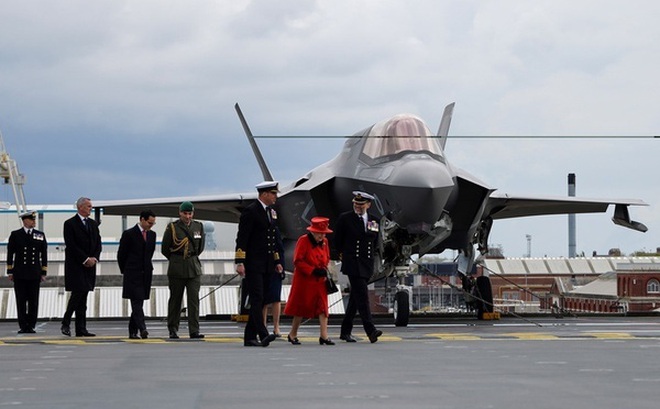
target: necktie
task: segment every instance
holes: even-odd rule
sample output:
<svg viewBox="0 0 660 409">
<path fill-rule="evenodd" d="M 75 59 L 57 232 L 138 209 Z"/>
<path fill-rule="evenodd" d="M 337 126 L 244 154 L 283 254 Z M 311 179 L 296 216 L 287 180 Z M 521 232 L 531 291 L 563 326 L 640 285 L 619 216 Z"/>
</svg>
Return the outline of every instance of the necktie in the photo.
<svg viewBox="0 0 660 409">
<path fill-rule="evenodd" d="M 272 223 L 271 209 L 268 205 L 268 207 L 266 207 L 266 211 L 269 222 Z"/>
<path fill-rule="evenodd" d="M 142 230 L 142 236 L 145 242 L 147 239 L 147 232 L 146 230 Z"/>
<path fill-rule="evenodd" d="M 27 233 L 29 237 L 30 236 L 32 235 L 32 231 L 30 228 Z"/>
<path fill-rule="evenodd" d="M 360 222 L 362 223 L 364 231 L 366 231 L 366 221 L 364 215 L 358 215 L 359 219 L 360 217 Z"/>
</svg>

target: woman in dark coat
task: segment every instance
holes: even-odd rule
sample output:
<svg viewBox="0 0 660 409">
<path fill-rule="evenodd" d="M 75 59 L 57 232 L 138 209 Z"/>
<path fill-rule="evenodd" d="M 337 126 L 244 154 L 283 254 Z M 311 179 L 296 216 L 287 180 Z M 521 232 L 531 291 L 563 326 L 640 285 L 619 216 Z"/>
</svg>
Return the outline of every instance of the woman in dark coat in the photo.
<svg viewBox="0 0 660 409">
<path fill-rule="evenodd" d="M 320 324 L 320 332 L 319 345 L 335 345 L 329 337 L 327 328 L 328 320 L 328 302 L 326 286 L 327 268 L 330 258 L 330 252 L 326 234 L 333 232 L 328 228 L 330 219 L 323 217 L 313 217 L 310 226 L 306 228 L 309 232 L 298 239 L 294 252 L 294 274 L 290 293 L 285 309 L 285 314 L 293 316 L 292 326 L 287 338 L 289 342 L 298 346 L 300 342 L 297 337 L 297 333 L 303 318 L 311 318 L 318 317 Z"/>
</svg>

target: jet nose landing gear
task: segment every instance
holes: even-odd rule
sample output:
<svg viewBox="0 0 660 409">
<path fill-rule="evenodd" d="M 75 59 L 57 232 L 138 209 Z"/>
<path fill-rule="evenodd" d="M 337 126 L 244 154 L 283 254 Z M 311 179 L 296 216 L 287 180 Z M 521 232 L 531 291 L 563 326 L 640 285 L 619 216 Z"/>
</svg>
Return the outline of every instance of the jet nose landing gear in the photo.
<svg viewBox="0 0 660 409">
<path fill-rule="evenodd" d="M 395 289 L 395 296 L 393 306 L 393 313 L 395 322 L 395 326 L 404 327 L 408 325 L 411 311 L 412 301 L 412 287 L 404 284 L 404 279 L 409 273 L 409 266 L 400 266 L 395 268 L 395 273 L 398 280 L 398 283 Z"/>
</svg>

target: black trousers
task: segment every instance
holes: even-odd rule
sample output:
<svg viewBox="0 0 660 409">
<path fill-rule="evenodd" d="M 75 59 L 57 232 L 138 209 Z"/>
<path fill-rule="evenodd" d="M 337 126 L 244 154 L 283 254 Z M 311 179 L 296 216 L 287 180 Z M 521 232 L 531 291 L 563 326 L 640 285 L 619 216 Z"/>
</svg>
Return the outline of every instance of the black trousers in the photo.
<svg viewBox="0 0 660 409">
<path fill-rule="evenodd" d="M 263 339 L 269 335 L 263 319 L 263 313 L 264 289 L 269 287 L 271 274 L 259 271 L 246 272 L 244 284 L 247 286 L 248 301 L 250 305 L 248 321 L 245 328 L 244 335 L 244 341 L 249 341 L 258 339 Z"/>
<path fill-rule="evenodd" d="M 38 313 L 38 306 L 40 285 L 41 279 L 14 279 L 14 289 L 16 301 L 18 323 L 21 330 L 35 329 Z"/>
<path fill-rule="evenodd" d="M 75 330 L 77 334 L 87 330 L 86 325 L 87 297 L 88 298 L 89 291 L 72 291 L 62 322 L 63 325 L 70 326 L 72 316 L 75 312 L 76 317 L 75 322 Z"/>
<path fill-rule="evenodd" d="M 130 301 L 132 310 L 128 326 L 129 334 L 136 334 L 140 331 L 146 329 L 145 317 L 143 307 L 144 303 L 144 299 L 131 299 Z"/>
<path fill-rule="evenodd" d="M 373 323 L 369 304 L 369 300 L 367 279 L 359 277 L 349 276 L 350 289 L 349 300 L 341 327 L 341 335 L 347 335 L 351 334 L 353 327 L 353 321 L 357 312 L 359 312 L 363 325 L 363 328 L 368 336 L 376 329 Z"/>
</svg>

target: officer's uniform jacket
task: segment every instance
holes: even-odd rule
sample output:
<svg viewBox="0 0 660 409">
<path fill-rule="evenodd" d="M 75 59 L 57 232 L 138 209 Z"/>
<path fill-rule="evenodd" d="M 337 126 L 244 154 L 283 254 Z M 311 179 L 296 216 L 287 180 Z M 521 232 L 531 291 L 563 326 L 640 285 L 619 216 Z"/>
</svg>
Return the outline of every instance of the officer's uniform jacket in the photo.
<svg viewBox="0 0 660 409">
<path fill-rule="evenodd" d="M 47 271 L 47 241 L 44 233 L 34 228 L 29 236 L 23 228 L 11 232 L 7 246 L 7 274 L 12 274 L 14 279 L 34 280 L 46 275 Z"/>
<path fill-rule="evenodd" d="M 193 220 L 188 227 L 180 220 L 168 224 L 163 235 L 161 252 L 169 261 L 167 276 L 175 278 L 191 278 L 202 275 L 202 269 L 199 256 L 204 250 L 205 244 L 205 237 L 203 223 Z"/>
<path fill-rule="evenodd" d="M 282 241 L 279 230 L 276 225 L 278 215 L 274 209 L 270 208 L 270 218 L 260 201 L 256 200 L 244 209 L 240 216 L 236 241 L 235 264 L 244 263 L 246 274 L 259 273 L 263 274 L 272 272 L 276 264 L 284 266 Z"/>
<path fill-rule="evenodd" d="M 341 271 L 345 275 L 369 279 L 372 275 L 374 267 L 374 259 L 379 231 L 379 224 L 377 218 L 369 214 L 366 226 L 361 216 L 358 216 L 353 210 L 340 215 L 334 227 L 334 234 L 332 238 L 333 258 L 340 258 L 342 262 Z"/>
</svg>

